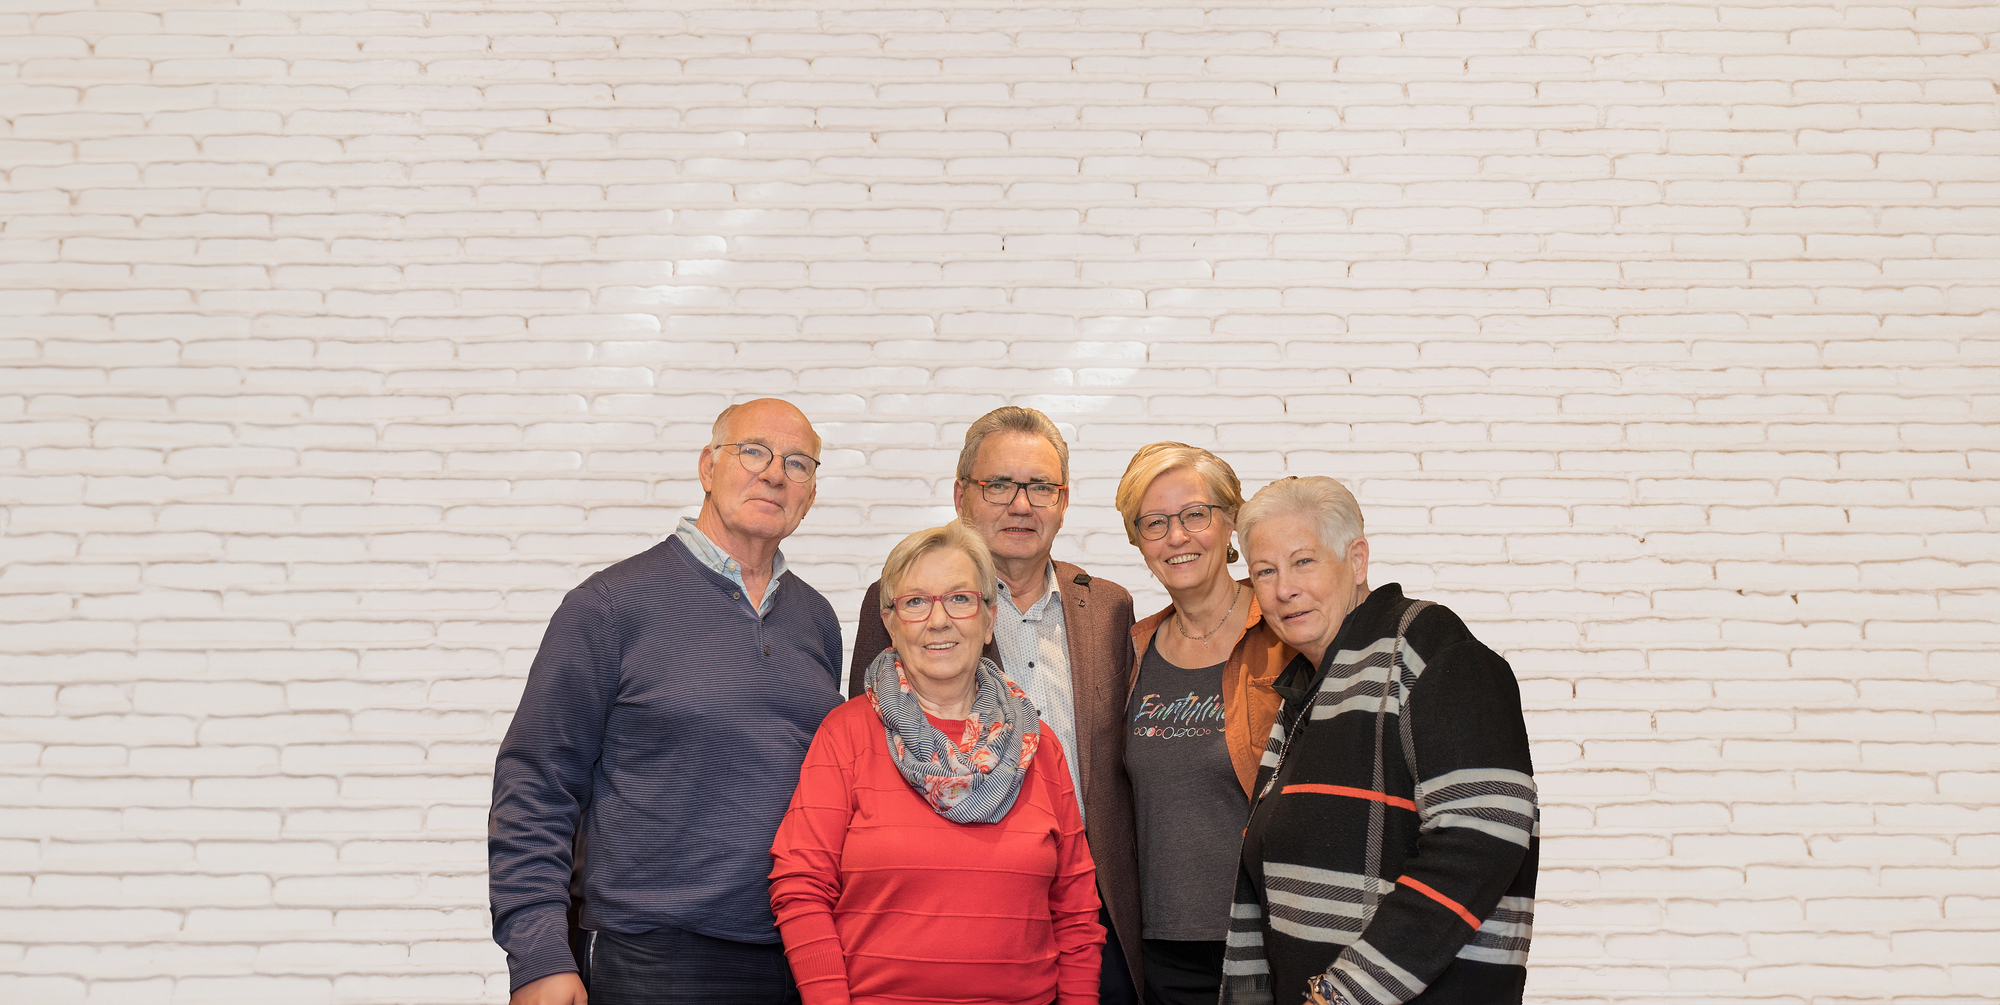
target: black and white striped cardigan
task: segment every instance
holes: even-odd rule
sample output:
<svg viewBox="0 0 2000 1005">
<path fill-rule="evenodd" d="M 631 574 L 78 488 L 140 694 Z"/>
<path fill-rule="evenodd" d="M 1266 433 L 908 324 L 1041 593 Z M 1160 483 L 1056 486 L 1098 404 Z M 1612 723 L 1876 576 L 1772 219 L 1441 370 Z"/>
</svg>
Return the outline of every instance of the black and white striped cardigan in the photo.
<svg viewBox="0 0 2000 1005">
<path fill-rule="evenodd" d="M 1278 681 L 1287 704 L 1273 729 L 1257 780 L 1258 796 L 1247 827 L 1224 968 L 1222 1005 L 1295 1005 L 1321 973 L 1354 1005 L 1498 1005 L 1522 1001 L 1538 856 L 1538 805 L 1518 688 L 1507 661 L 1473 637 L 1461 620 L 1444 607 L 1403 597 L 1397 584 L 1377 588 L 1344 622 L 1321 676 L 1300 657 Z"/>
</svg>

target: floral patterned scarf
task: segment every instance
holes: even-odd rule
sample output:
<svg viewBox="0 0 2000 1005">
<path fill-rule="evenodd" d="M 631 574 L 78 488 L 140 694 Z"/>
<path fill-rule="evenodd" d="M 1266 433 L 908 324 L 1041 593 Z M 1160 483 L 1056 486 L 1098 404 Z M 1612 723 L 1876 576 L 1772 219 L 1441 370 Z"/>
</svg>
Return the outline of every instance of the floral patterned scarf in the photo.
<svg viewBox="0 0 2000 1005">
<path fill-rule="evenodd" d="M 866 692 L 883 724 L 890 753 L 907 782 L 942 816 L 956 823 L 994 823 L 1010 811 L 1040 742 L 1038 713 L 1021 688 L 991 661 L 982 657 L 976 669 L 977 689 L 972 711 L 959 738 L 951 738 L 932 725 L 908 683 L 896 652 L 891 647 L 878 656 L 864 673 Z"/>
</svg>

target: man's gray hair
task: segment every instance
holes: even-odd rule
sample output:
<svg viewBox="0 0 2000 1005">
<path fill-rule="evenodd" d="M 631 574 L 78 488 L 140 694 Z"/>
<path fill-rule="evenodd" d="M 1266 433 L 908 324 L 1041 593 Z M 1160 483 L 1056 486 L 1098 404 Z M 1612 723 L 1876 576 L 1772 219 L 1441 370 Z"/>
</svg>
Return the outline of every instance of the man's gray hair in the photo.
<svg viewBox="0 0 2000 1005">
<path fill-rule="evenodd" d="M 727 405 L 717 416 L 712 426 L 709 446 L 715 446 L 725 442 L 728 435 L 728 428 L 730 416 L 741 407 L 740 403 Z"/>
<path fill-rule="evenodd" d="M 1070 477 L 1069 449 L 1056 424 L 1040 411 L 1020 406 L 1004 406 L 988 413 L 972 423 L 965 433 L 965 443 L 958 460 L 956 477 L 961 482 L 973 479 L 973 466 L 984 439 L 996 432 L 1017 432 L 1041 436 L 1051 443 L 1059 456 L 1062 484 L 1068 484 Z"/>
<path fill-rule="evenodd" d="M 1237 535 L 1243 551 L 1248 554 L 1250 537 L 1256 525 L 1264 519 L 1291 516 L 1302 517 L 1314 526 L 1321 543 L 1341 558 L 1345 558 L 1352 543 L 1364 534 L 1363 518 L 1358 502 L 1350 491 L 1332 478 L 1323 476 L 1285 478 L 1271 483 L 1258 491 L 1242 508 L 1237 518 Z"/>
</svg>

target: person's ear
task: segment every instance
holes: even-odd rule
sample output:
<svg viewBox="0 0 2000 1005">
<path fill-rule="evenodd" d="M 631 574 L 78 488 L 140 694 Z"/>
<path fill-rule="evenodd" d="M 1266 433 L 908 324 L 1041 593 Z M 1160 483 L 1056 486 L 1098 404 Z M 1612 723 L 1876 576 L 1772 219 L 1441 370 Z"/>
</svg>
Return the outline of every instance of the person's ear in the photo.
<svg viewBox="0 0 2000 1005">
<path fill-rule="evenodd" d="M 1369 546 L 1365 538 L 1356 538 L 1350 546 L 1347 559 L 1353 571 L 1354 578 L 1357 584 L 1365 584 L 1367 580 L 1369 553 Z"/>
<path fill-rule="evenodd" d="M 713 445 L 703 446 L 698 459 L 697 467 L 698 479 L 705 495 L 713 490 L 713 473 L 716 460 L 716 452 L 718 448 Z"/>
<path fill-rule="evenodd" d="M 966 484 L 965 480 L 955 479 L 953 483 L 953 507 L 956 514 L 961 517 L 965 516 L 965 496 Z"/>
</svg>

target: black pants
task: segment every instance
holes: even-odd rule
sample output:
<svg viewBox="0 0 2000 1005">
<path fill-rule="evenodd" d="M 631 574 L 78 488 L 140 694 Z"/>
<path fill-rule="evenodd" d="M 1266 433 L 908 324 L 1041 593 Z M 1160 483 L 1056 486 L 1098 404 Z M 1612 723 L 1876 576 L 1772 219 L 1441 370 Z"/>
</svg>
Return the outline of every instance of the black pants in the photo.
<svg viewBox="0 0 2000 1005">
<path fill-rule="evenodd" d="M 1100 1005 L 1140 1005 L 1138 993 L 1129 970 L 1118 933 L 1114 930 L 1108 908 L 1101 908 L 1099 920 L 1106 933 L 1100 972 Z"/>
<path fill-rule="evenodd" d="M 762 944 L 737 943 L 674 929 L 631 935 L 600 931 L 590 940 L 588 993 L 591 1005 L 798 1005 L 800 996 L 780 943 Z"/>
<path fill-rule="evenodd" d="M 1145 996 L 1146 1005 L 1214 1005 L 1218 997 L 1226 942 L 1220 941 L 1188 941 L 1145 939 L 1142 943 L 1142 960 L 1146 985 Z"/>
</svg>

